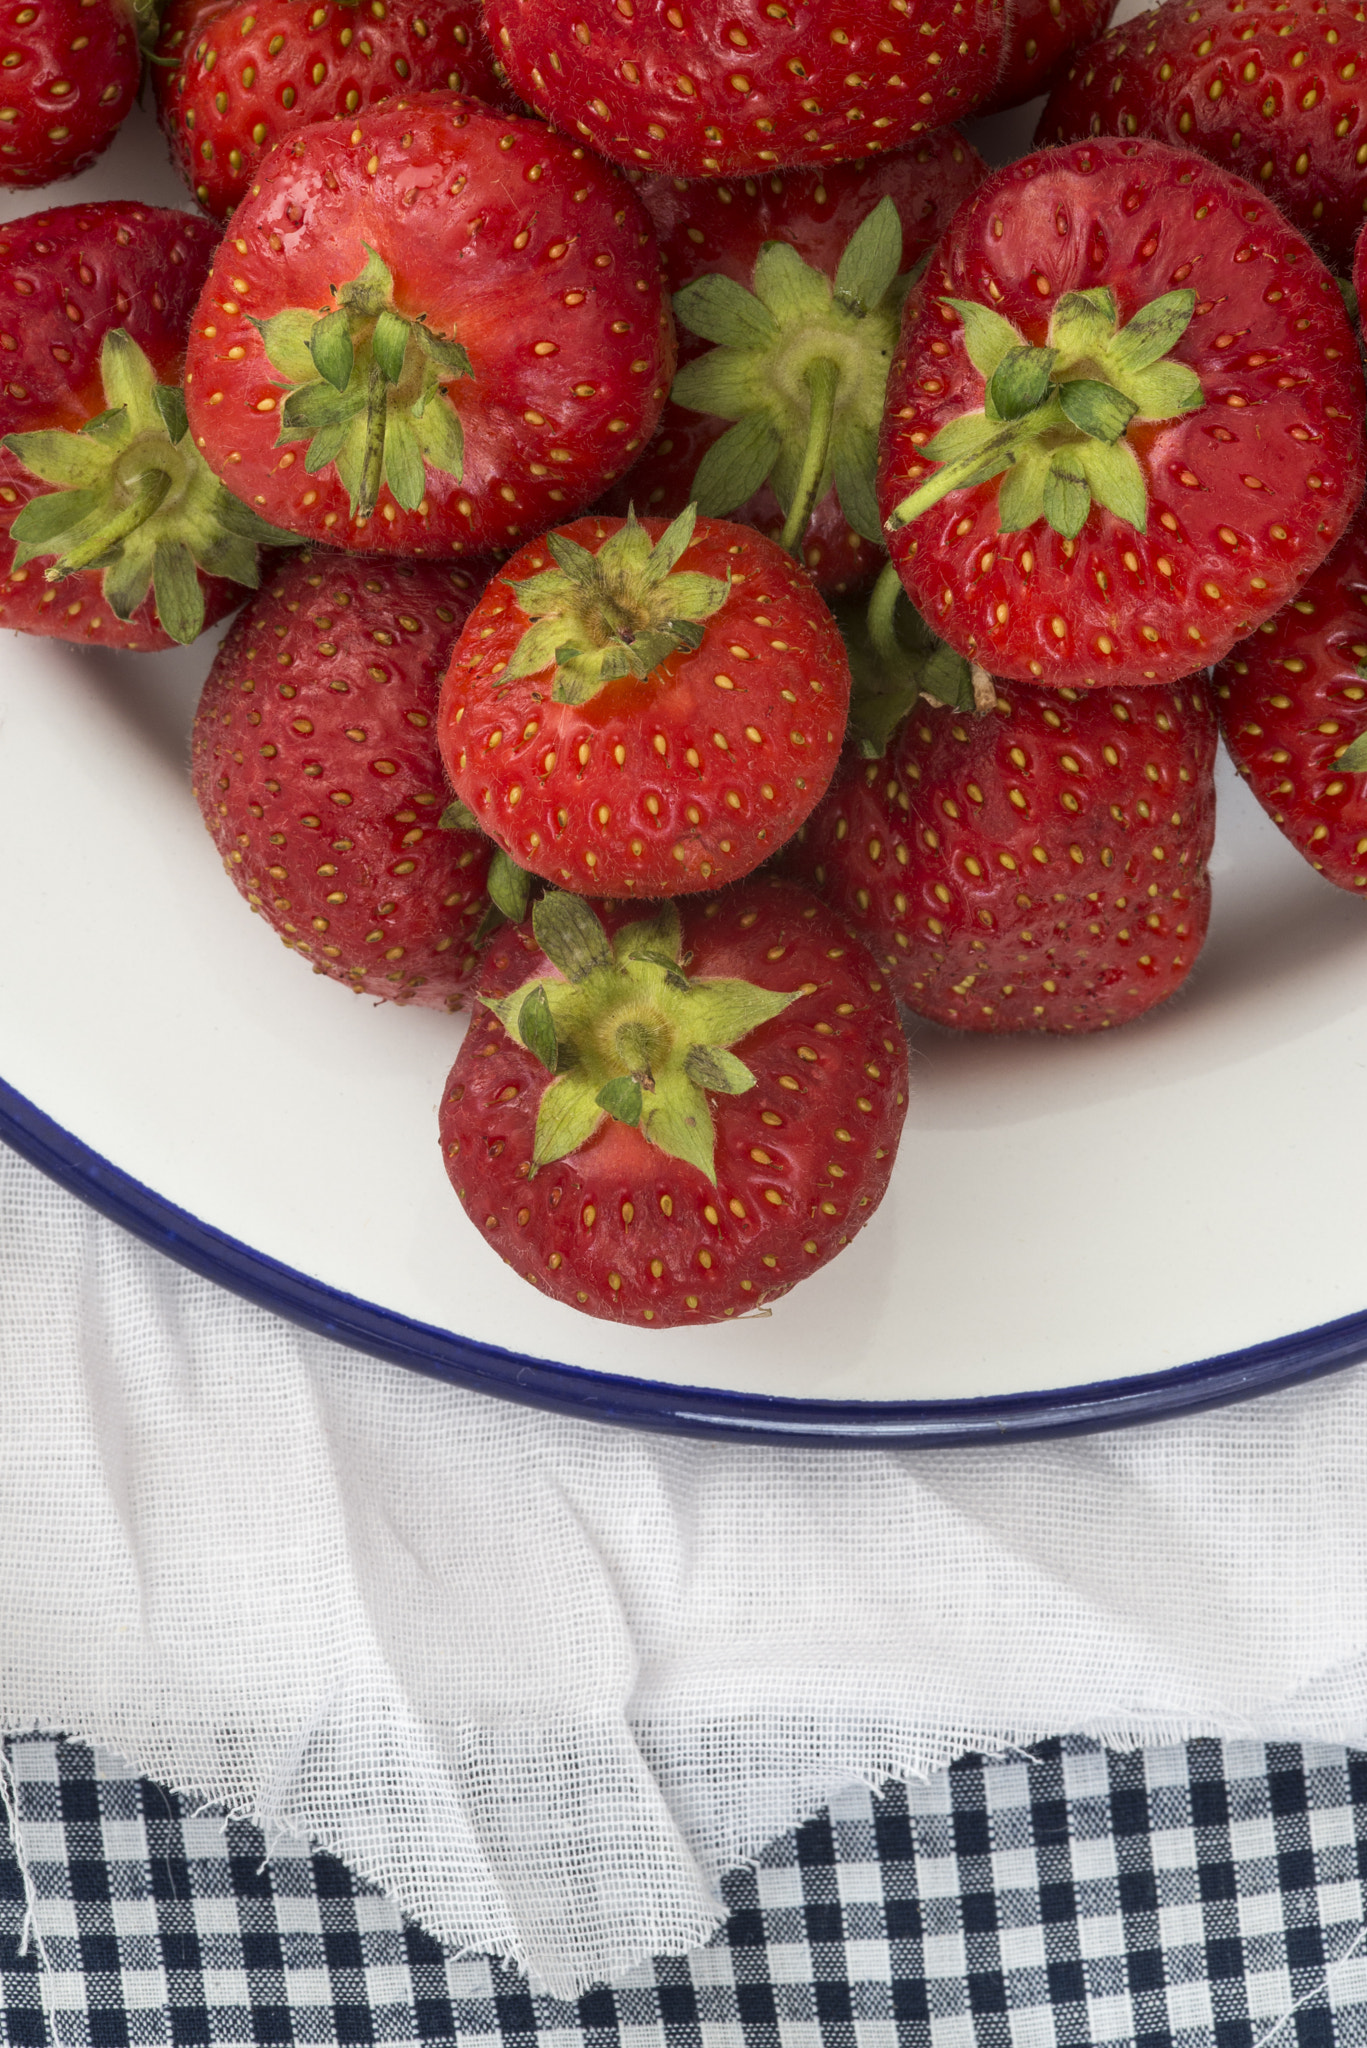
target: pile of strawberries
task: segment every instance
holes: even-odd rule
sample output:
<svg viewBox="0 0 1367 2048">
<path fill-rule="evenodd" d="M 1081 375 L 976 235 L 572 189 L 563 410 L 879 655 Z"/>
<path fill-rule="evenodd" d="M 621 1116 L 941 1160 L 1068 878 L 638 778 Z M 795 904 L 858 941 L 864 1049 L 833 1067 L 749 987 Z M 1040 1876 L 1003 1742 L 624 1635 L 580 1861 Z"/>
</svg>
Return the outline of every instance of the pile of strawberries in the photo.
<svg viewBox="0 0 1367 2048">
<path fill-rule="evenodd" d="M 138 651 L 186 643 L 242 605 L 211 663 L 193 735 L 193 786 L 228 873 L 250 905 L 315 972 L 374 997 L 472 1013 L 440 1112 L 443 1160 L 471 1222 L 514 1269 L 557 1301 L 646 1328 L 712 1321 L 772 1302 L 850 1241 L 887 1189 L 906 1109 L 907 1057 L 897 1005 L 960 1030 L 1078 1032 L 1122 1025 L 1182 986 L 1206 933 L 1218 730 L 1273 819 L 1331 883 L 1367 888 L 1367 410 L 1352 283 L 1367 289 L 1367 33 L 1351 0 L 1173 0 L 1101 37 L 1099 0 L 485 0 L 179 0 L 140 20 L 126 0 L 34 0 L 12 14 L 0 60 L 0 181 L 39 186 L 90 163 L 129 108 L 143 55 L 173 156 L 210 221 L 121 201 L 49 210 L 0 230 L 0 624 Z M 953 122 L 1049 91 L 1036 152 L 991 173 Z"/>
</svg>

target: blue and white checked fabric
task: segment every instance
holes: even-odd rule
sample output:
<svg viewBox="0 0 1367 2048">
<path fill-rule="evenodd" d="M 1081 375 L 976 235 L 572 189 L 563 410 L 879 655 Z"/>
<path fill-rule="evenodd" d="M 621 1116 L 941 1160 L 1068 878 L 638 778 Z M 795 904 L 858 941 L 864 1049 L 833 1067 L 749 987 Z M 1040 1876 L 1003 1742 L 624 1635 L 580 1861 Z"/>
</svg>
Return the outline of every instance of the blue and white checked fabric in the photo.
<svg viewBox="0 0 1367 2048">
<path fill-rule="evenodd" d="M 1321 1745 L 1204 1742 L 1123 1754 L 1071 1737 L 1008 1761 L 963 1760 L 928 1783 L 851 1790 L 722 1884 L 731 1915 L 711 1944 L 683 1958 L 662 1958 L 571 2002 L 539 1994 L 494 1958 L 452 1956 L 334 1858 L 293 1840 L 268 1847 L 252 1823 L 214 1818 L 81 1743 L 31 1736 L 6 1745 L 21 1858 L 0 1853 L 0 2042 L 18 2048 L 210 2048 L 212 2044 L 461 2044 L 461 2048 L 1065 2048 L 1344 2048 L 1367 2042 L 1367 1755 Z"/>
</svg>

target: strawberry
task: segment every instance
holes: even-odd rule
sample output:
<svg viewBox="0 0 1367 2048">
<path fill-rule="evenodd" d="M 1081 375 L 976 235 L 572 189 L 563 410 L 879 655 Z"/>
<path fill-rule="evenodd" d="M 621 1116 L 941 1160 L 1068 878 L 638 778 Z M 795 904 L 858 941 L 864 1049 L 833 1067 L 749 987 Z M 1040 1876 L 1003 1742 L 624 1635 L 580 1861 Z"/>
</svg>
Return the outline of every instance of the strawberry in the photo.
<svg viewBox="0 0 1367 2048">
<path fill-rule="evenodd" d="M 613 162 L 688 177 L 721 178 L 766 173 L 786 165 L 833 161 L 895 149 L 974 110 L 995 87 L 1003 46 L 1005 13 L 999 0 L 959 0 L 951 11 L 916 0 L 812 0 L 800 6 L 773 0 L 681 0 L 664 6 L 625 0 L 583 11 L 547 0 L 488 0 L 485 17 L 498 55 L 521 98 L 566 133 L 575 132 Z"/>
<path fill-rule="evenodd" d="M 108 146 L 133 105 L 141 73 L 138 10 L 129 0 L 25 0 L 8 12 L 0 65 L 5 75 L 0 90 L 0 186 L 37 188 L 84 171 Z"/>
<path fill-rule="evenodd" d="M 554 1299 L 603 1318 L 659 1328 L 720 1320 L 775 1299 L 836 1254 L 871 1216 L 888 1185 L 905 1110 L 908 1060 L 890 993 L 871 959 L 829 909 L 794 884 L 770 878 L 629 922 L 631 909 L 554 893 L 490 946 L 476 995 L 491 1015 L 474 1018 L 445 1090 L 439 1127 L 446 1170 L 475 1227 L 512 1267 Z"/>
<path fill-rule="evenodd" d="M 994 710 L 981 716 L 922 700 L 908 716 L 884 760 L 847 758 L 831 791 L 783 863 L 831 902 L 888 968 L 896 992 L 912 1010 L 941 1024 L 985 1032 L 1099 1030 L 1126 1022 L 1171 995 L 1185 980 L 1204 939 L 1211 897 L 1206 868 L 1214 832 L 1216 722 L 1207 689 L 1194 679 L 1175 687 L 1076 692 L 999 685 Z"/>
<path fill-rule="evenodd" d="M 496 78 L 474 0 L 326 0 L 307 8 L 292 0 L 174 0 L 164 16 L 153 66 L 157 111 L 177 168 L 204 208 L 224 221 L 246 193 L 261 157 L 276 141 L 317 120 L 354 113 L 397 91 L 452 90 L 507 105 L 508 97 Z"/>
<path fill-rule="evenodd" d="M 240 615 L 214 659 L 198 708 L 193 734 L 192 777 L 196 798 L 230 877 L 251 906 L 315 970 L 355 990 L 402 1003 L 456 1010 L 477 962 L 476 933 L 489 908 L 486 884 L 492 847 L 474 831 L 439 829 L 447 799 L 434 727 L 441 676 L 480 580 L 464 567 L 306 554 L 290 560 Z"/>
<path fill-rule="evenodd" d="M 750 528 L 694 517 L 691 510 L 671 524 L 586 518 L 528 545 L 492 580 L 461 634 L 441 697 L 440 740 L 451 783 L 482 827 L 520 868 L 582 893 L 655 897 L 707 889 L 748 874 L 791 834 L 824 792 L 839 754 L 848 711 L 849 671 L 837 628 L 806 576 L 780 548 Z"/>
<path fill-rule="evenodd" d="M 1165 0 L 1155 9 L 1112 29 L 1076 55 L 1041 115 L 1036 139 L 1041 146 L 1099 135 L 1145 135 L 1195 150 L 1259 186 L 1333 266 L 1347 270 L 1367 203 L 1367 118 L 1359 83 L 1367 67 L 1367 27 L 1354 0 Z"/>
<path fill-rule="evenodd" d="M 273 533 L 225 492 L 199 460 L 185 430 L 180 384 L 187 326 L 213 253 L 215 231 L 182 213 L 118 201 L 54 209 L 0 229 L 0 625 L 132 650 L 160 649 L 188 639 L 236 606 L 257 580 L 257 543 Z M 53 556 L 45 572 L 29 565 Z"/>
<path fill-rule="evenodd" d="M 1367 889 L 1367 568 L 1367 515 L 1361 511 L 1339 545 L 1284 609 L 1229 655 L 1212 676 L 1224 739 L 1238 769 L 1280 830 L 1316 869 L 1343 889 Z"/>
<path fill-rule="evenodd" d="M 637 509 L 672 517 L 694 501 L 709 516 L 731 516 L 780 538 L 791 514 L 803 561 L 824 593 L 838 593 L 871 583 L 885 557 L 874 494 L 876 435 L 908 271 L 938 238 L 950 217 L 986 173 L 976 150 L 949 128 L 910 148 L 864 162 L 766 176 L 729 185 L 653 177 L 637 188 L 657 231 L 677 316 L 686 330 L 673 395 L 647 452 L 598 507 L 621 514 L 634 499 Z M 815 412 L 809 372 L 832 352 L 839 371 L 830 403 L 831 448 L 811 485 L 813 508 L 805 526 L 795 496 Z M 856 500 L 844 507 L 835 474 Z M 749 376 L 746 390 L 736 391 L 736 372 Z M 874 268 L 883 251 L 889 269 Z"/>
<path fill-rule="evenodd" d="M 961 210 L 933 258 L 890 376 L 879 489 L 895 559 L 912 600 L 942 639 L 995 674 L 1072 688 L 1170 681 L 1213 661 L 1282 605 L 1331 548 L 1353 514 L 1366 475 L 1363 383 L 1357 348 L 1336 284 L 1300 236 L 1248 185 L 1199 156 L 1154 142 L 1101 140 L 1031 155 L 997 173 Z"/>
<path fill-rule="evenodd" d="M 350 120 L 318 123 L 281 143 L 262 160 L 251 192 L 232 220 L 192 326 L 186 389 L 192 428 L 210 466 L 263 515 L 305 537 L 369 551 L 444 555 L 501 551 L 583 505 L 629 464 L 656 424 L 673 368 L 673 341 L 654 237 L 638 201 L 616 174 L 535 121 L 506 117 L 456 95 L 430 93 L 389 101 Z"/>
<path fill-rule="evenodd" d="M 1011 0 L 1007 13 L 1005 50 L 997 85 L 988 102 L 977 111 L 983 116 L 1016 107 L 1049 90 L 1077 47 L 1095 37 L 1109 12 L 1109 0 Z"/>
</svg>

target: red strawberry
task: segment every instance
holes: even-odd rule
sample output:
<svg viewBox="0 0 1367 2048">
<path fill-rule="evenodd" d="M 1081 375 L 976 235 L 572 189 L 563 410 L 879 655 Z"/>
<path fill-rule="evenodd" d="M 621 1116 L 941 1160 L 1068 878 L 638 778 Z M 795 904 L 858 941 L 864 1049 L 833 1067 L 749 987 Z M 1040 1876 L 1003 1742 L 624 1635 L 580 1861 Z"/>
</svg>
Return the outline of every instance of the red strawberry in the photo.
<svg viewBox="0 0 1367 2048">
<path fill-rule="evenodd" d="M 8 12 L 0 66 L 6 75 L 0 89 L 0 185 L 18 188 L 40 187 L 84 171 L 108 146 L 134 103 L 141 71 L 137 8 L 128 0 L 25 0 Z"/>
<path fill-rule="evenodd" d="M 1002 0 L 961 0 L 953 10 L 931 8 L 925 0 L 812 0 L 798 7 L 771 0 L 669 0 L 621 0 L 586 11 L 545 0 L 488 0 L 485 17 L 498 54 L 521 97 L 566 133 L 575 132 L 613 162 L 690 177 L 730 177 L 893 150 L 974 110 L 994 89 L 1004 44 Z"/>
<path fill-rule="evenodd" d="M 1336 284 L 1297 233 L 1248 185 L 1200 157 L 1153 142 L 1100 141 L 1029 156 L 996 174 L 962 210 L 934 256 L 889 381 L 880 488 L 893 554 L 913 602 L 950 646 L 997 674 L 1074 688 L 1170 681 L 1215 660 L 1288 598 L 1334 544 L 1353 513 L 1366 475 L 1362 368 Z"/>
<path fill-rule="evenodd" d="M 1080 693 L 1002 686 L 993 712 L 979 716 L 923 701 L 911 712 L 884 761 L 849 760 L 784 865 L 820 890 L 889 968 L 895 991 L 911 1009 L 942 1024 L 986 1032 L 1097 1030 L 1126 1022 L 1175 992 L 1188 974 L 1204 939 L 1211 897 L 1206 868 L 1214 832 L 1215 719 L 1206 688 L 1195 679 L 1177 687 Z"/>
<path fill-rule="evenodd" d="M 369 551 L 444 555 L 501 551 L 583 505 L 628 465 L 655 426 L 673 367 L 672 327 L 648 219 L 620 177 L 536 122 L 499 115 L 473 101 L 437 93 L 390 101 L 349 121 L 318 123 L 279 145 L 261 162 L 252 192 L 234 216 L 192 326 L 187 384 L 192 429 L 211 466 L 265 516 L 305 537 Z"/>
<path fill-rule="evenodd" d="M 1005 52 L 996 89 L 978 113 L 991 114 L 1021 105 L 1049 89 L 1073 50 L 1095 36 L 1109 12 L 1109 0 L 1010 0 L 1007 11 Z"/>
<path fill-rule="evenodd" d="M 700 324 L 680 342 L 681 373 L 654 440 L 634 468 L 604 499 L 598 509 L 623 514 L 634 499 L 637 510 L 674 516 L 695 499 L 705 514 L 731 516 L 780 537 L 788 510 L 766 480 L 753 490 L 745 463 L 718 489 L 694 488 L 706 453 L 729 435 L 728 447 L 754 432 L 758 416 L 773 427 L 774 443 L 750 457 L 761 478 L 773 473 L 791 502 L 813 411 L 803 373 L 825 350 L 838 349 L 841 377 L 833 399 L 834 435 L 863 428 L 868 443 L 866 508 L 847 513 L 829 476 L 801 540 L 801 557 L 823 591 L 834 594 L 871 583 L 885 557 L 873 493 L 874 445 L 907 272 L 938 238 L 948 220 L 986 173 L 976 150 L 950 128 L 906 149 L 864 162 L 764 176 L 729 185 L 654 177 L 637 188 L 659 236 L 665 271 L 682 325 Z M 708 390 L 689 390 L 689 379 L 737 367 L 735 348 L 709 355 L 718 309 L 714 277 L 744 288 L 752 325 L 736 331 L 754 386 L 747 409 L 733 392 L 710 393 L 726 413 L 705 409 Z M 883 304 L 870 306 L 830 288 L 849 285 L 850 244 L 884 197 L 891 201 L 901 225 L 900 259 L 871 281 Z M 784 257 L 774 278 L 775 258 L 761 255 L 771 241 L 793 248 L 810 273 L 801 300 L 793 291 L 794 266 Z M 752 346 L 763 332 L 766 312 L 774 333 L 766 345 Z M 839 457 L 846 477 L 852 450 Z M 701 358 L 707 370 L 686 371 Z"/>
<path fill-rule="evenodd" d="M 751 872 L 794 831 L 825 790 L 838 758 L 848 711 L 849 669 L 836 625 L 800 567 L 764 536 L 726 521 L 694 520 L 691 511 L 672 524 L 586 518 L 523 549 L 490 584 L 461 634 L 441 698 L 440 743 L 453 785 L 482 827 L 519 867 L 582 893 L 659 897 L 715 887 Z"/>
<path fill-rule="evenodd" d="M 481 834 L 440 828 L 447 797 L 436 740 L 436 707 L 442 672 L 480 581 L 465 568 L 318 554 L 290 560 L 240 615 L 216 656 L 201 698 L 193 734 L 193 784 L 202 811 L 231 879 L 253 908 L 317 972 L 378 998 L 456 1010 L 477 962 L 476 931 L 489 909 L 486 881 L 492 848 Z"/>
<path fill-rule="evenodd" d="M 1236 765 L 1273 821 L 1313 866 L 1341 888 L 1367 889 L 1367 633 L 1367 513 L 1361 512 L 1341 542 L 1287 606 L 1217 667 L 1213 680 L 1224 738 Z"/>
<path fill-rule="evenodd" d="M 270 533 L 215 483 L 195 454 L 178 413 L 186 330 L 217 240 L 211 227 L 182 213 L 118 201 L 50 210 L 0 228 L 0 605 L 0 624 L 25 631 L 139 650 L 166 648 L 230 611 L 257 580 L 255 540 Z M 141 493 L 150 507 L 140 525 L 119 533 Z M 163 614 L 147 587 L 154 578 Z"/>
<path fill-rule="evenodd" d="M 452 90 L 507 105 L 480 22 L 478 0 L 328 0 L 308 8 L 292 0 L 174 0 L 163 20 L 153 71 L 158 113 L 178 169 L 203 206 L 218 219 L 225 219 L 243 198 L 262 155 L 281 138 L 317 120 L 350 114 L 398 91 Z"/>
<path fill-rule="evenodd" d="M 1334 266 L 1346 270 L 1367 203 L 1367 115 L 1360 88 L 1367 65 L 1367 30 L 1354 0 L 1163 0 L 1163 4 L 1116 27 L 1077 54 L 1041 116 L 1036 138 L 1041 146 L 1095 135 L 1148 135 L 1201 153 L 1259 186 Z"/>
<path fill-rule="evenodd" d="M 552 895 L 490 948 L 476 994 L 493 1014 L 474 1018 L 446 1088 L 439 1127 L 446 1169 L 475 1227 L 511 1266 L 553 1298 L 603 1318 L 656 1327 L 717 1321 L 775 1299 L 836 1254 L 869 1218 L 888 1186 L 906 1103 L 907 1055 L 885 980 L 839 920 L 804 890 L 772 878 L 631 922 L 628 906 L 603 906 L 602 923 L 583 898 Z"/>
</svg>

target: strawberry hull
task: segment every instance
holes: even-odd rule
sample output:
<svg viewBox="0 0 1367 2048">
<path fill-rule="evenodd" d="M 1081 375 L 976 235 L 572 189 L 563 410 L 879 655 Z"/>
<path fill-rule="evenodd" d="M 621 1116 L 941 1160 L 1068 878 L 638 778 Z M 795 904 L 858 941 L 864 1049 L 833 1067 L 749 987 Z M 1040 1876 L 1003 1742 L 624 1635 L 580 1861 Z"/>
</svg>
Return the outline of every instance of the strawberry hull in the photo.
<svg viewBox="0 0 1367 2048">
<path fill-rule="evenodd" d="M 803 570 L 766 538 L 728 521 L 701 521 L 680 563 L 691 574 L 734 580 L 724 607 L 707 619 L 697 649 L 671 654 L 647 679 L 620 675 L 585 703 L 555 702 L 550 671 L 501 680 L 529 621 L 510 586 L 547 568 L 544 544 L 532 543 L 492 580 L 457 645 L 440 701 L 440 742 L 452 784 L 484 829 L 519 866 L 567 890 L 654 899 L 715 888 L 749 874 L 783 843 L 820 798 L 834 773 L 848 718 L 850 670 L 838 629 Z M 595 553 L 619 522 L 585 518 L 564 530 L 568 539 Z M 658 540 L 666 522 L 640 522 Z"/>
<path fill-rule="evenodd" d="M 140 345 L 163 383 L 179 384 L 183 369 L 186 331 L 219 237 L 209 224 L 176 211 L 117 201 L 53 209 L 6 224 L 0 239 L 0 436 L 56 429 L 76 432 L 106 408 L 100 369 L 101 345 L 112 329 L 122 328 Z M 105 603 L 100 573 L 80 570 L 57 584 L 47 583 L 41 559 L 15 570 L 10 528 L 26 504 L 46 489 L 9 448 L 0 447 L 0 627 L 137 652 L 161 651 L 177 644 L 160 626 L 150 597 L 123 621 Z M 242 586 L 220 577 L 202 576 L 207 624 L 213 624 L 243 602 Z"/>
<path fill-rule="evenodd" d="M 1183 983 L 1204 941 L 1211 906 L 1207 864 L 1214 836 L 1216 723 L 1207 690 L 1194 680 L 1185 686 L 1088 694 L 1002 686 L 995 712 L 979 717 L 921 703 L 911 712 L 884 761 L 847 761 L 837 783 L 784 863 L 832 902 L 887 967 L 900 1001 L 939 1024 L 982 1032 L 1081 1032 L 1113 1028 L 1165 1000 Z"/>
<path fill-rule="evenodd" d="M 314 124 L 270 151 L 232 221 L 191 328 L 186 397 L 193 433 L 210 466 L 261 516 L 309 539 L 359 551 L 434 555 L 499 553 L 580 507 L 633 461 L 658 419 L 673 368 L 673 332 L 648 219 L 616 173 L 532 121 L 502 116 L 456 95 L 430 93 L 387 102 L 350 120 Z M 460 342 L 472 366 L 446 387 L 464 433 L 461 476 L 429 466 L 420 504 L 405 509 L 386 484 L 371 517 L 358 514 L 334 465 L 306 469 L 307 431 L 279 446 L 286 376 L 271 362 L 258 323 L 298 308 L 326 313 L 338 289 L 364 272 L 371 250 L 392 270 L 394 303 L 400 315 Z"/>
<path fill-rule="evenodd" d="M 935 471 L 921 451 L 949 423 L 984 407 L 984 379 L 969 358 L 960 317 L 943 298 L 986 303 L 1042 349 L 1052 308 L 1066 295 L 1108 286 L 1123 322 L 1174 289 L 1196 294 L 1194 311 L 1169 360 L 1198 377 L 1204 402 L 1172 419 L 1134 422 L 1127 435 L 1148 492 L 1144 530 L 1093 502 L 1081 531 L 1069 539 L 1041 520 L 1019 531 L 999 531 L 1001 476 L 951 492 L 891 535 L 891 552 L 912 599 L 941 638 L 995 675 L 1073 688 L 1171 682 L 1213 662 L 1285 602 L 1335 543 L 1354 512 L 1365 482 L 1364 393 L 1357 346 L 1334 281 L 1304 241 L 1253 188 L 1198 156 L 1156 143 L 1101 142 L 1035 154 L 995 175 L 956 217 L 915 300 L 891 374 L 881 450 L 880 503 L 886 518 Z"/>
<path fill-rule="evenodd" d="M 444 1091 L 439 1134 L 446 1171 L 475 1228 L 515 1271 L 556 1300 L 598 1316 L 648 1329 L 721 1320 L 773 1301 L 836 1254 L 871 1217 L 888 1184 L 905 1114 L 908 1058 L 886 979 L 832 911 L 791 883 L 769 880 L 681 906 L 685 950 L 695 979 L 737 977 L 768 989 L 813 989 L 739 1042 L 756 1084 L 740 1095 L 709 1097 L 716 1125 L 715 1186 L 700 1170 L 659 1151 L 636 1129 L 608 1119 L 578 1152 L 530 1172 L 537 1109 L 550 1078 L 530 1052 L 510 1038 L 497 1017 L 477 1012 Z M 552 970 L 527 924 L 497 935 L 478 986 L 478 997 L 495 999 Z M 609 931 L 629 921 L 632 907 L 601 906 Z"/>
<path fill-rule="evenodd" d="M 864 219 L 885 195 L 896 204 L 903 231 L 901 271 L 907 271 L 933 246 L 955 212 L 986 175 L 980 156 L 956 130 L 946 128 L 907 149 L 862 162 L 765 175 L 729 185 L 656 177 L 636 188 L 656 229 L 670 291 L 677 292 L 703 276 L 719 273 L 748 289 L 762 246 L 774 238 L 790 243 L 809 266 L 833 279 L 846 246 Z M 600 510 L 621 514 L 634 502 L 636 511 L 672 517 L 692 501 L 697 467 L 730 422 L 669 401 L 655 437 L 636 465 L 603 499 Z M 824 594 L 838 595 L 870 586 L 884 561 L 883 550 L 850 528 L 833 487 L 818 500 L 802 541 L 802 559 Z M 729 515 L 778 539 L 786 514 L 767 483 Z M 683 329 L 678 340 L 680 366 L 707 352 L 707 342 Z"/>
<path fill-rule="evenodd" d="M 1275 824 L 1317 871 L 1342 889 L 1367 889 L 1367 774 L 1341 769 L 1338 758 L 1367 731 L 1367 518 L 1360 514 L 1339 546 L 1297 594 L 1295 600 L 1217 668 L 1212 679 L 1225 742 L 1238 770 Z"/>
</svg>

